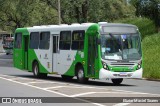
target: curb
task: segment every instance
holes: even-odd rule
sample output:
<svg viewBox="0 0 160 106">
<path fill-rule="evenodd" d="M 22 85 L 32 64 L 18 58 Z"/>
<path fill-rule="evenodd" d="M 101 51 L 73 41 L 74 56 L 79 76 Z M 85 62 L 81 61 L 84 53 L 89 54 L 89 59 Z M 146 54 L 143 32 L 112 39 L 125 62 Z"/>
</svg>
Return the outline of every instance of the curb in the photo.
<svg viewBox="0 0 160 106">
<path fill-rule="evenodd" d="M 160 82 L 160 79 L 156 79 L 146 78 L 142 78 L 142 80 L 155 81 L 156 81 Z"/>
<path fill-rule="evenodd" d="M 146 78 L 136 78 L 136 80 L 142 80 L 155 81 L 160 82 L 160 79 L 156 79 Z"/>
</svg>

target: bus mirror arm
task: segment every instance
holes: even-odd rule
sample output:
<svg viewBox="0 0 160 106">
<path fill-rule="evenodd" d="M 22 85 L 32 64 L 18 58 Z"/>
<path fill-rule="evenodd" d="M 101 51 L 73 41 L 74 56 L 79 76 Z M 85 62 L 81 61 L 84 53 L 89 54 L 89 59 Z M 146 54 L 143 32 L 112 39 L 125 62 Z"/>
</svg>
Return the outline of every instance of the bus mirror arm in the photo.
<svg viewBox="0 0 160 106">
<path fill-rule="evenodd" d="M 101 43 L 101 39 L 99 38 L 97 38 L 97 42 L 99 46 Z"/>
</svg>

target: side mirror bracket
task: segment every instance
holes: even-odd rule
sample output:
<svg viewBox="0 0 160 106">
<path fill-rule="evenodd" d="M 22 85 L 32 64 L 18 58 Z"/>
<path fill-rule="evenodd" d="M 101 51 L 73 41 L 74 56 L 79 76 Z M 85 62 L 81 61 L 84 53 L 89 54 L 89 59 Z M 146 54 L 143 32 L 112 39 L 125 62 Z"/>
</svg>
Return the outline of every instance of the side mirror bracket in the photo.
<svg viewBox="0 0 160 106">
<path fill-rule="evenodd" d="M 101 43 L 101 39 L 99 38 L 97 38 L 97 42 L 99 46 Z"/>
</svg>

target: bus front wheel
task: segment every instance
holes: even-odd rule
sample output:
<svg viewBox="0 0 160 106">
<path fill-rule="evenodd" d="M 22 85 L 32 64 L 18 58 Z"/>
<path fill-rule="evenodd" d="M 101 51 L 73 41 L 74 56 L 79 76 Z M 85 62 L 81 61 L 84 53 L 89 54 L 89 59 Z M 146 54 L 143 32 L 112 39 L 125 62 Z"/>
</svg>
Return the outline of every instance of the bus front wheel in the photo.
<svg viewBox="0 0 160 106">
<path fill-rule="evenodd" d="M 34 62 L 33 67 L 32 71 L 33 69 L 33 75 L 38 78 L 46 78 L 47 76 L 47 74 L 45 73 L 40 73 L 39 70 L 39 66 L 38 62 Z"/>
<path fill-rule="evenodd" d="M 84 83 L 88 81 L 88 78 L 85 78 L 84 71 L 83 67 L 81 65 L 77 70 L 77 78 L 78 82 L 83 83 Z"/>
<path fill-rule="evenodd" d="M 122 83 L 123 79 L 124 78 L 119 78 L 117 79 L 111 79 L 114 85 L 120 85 Z"/>
</svg>

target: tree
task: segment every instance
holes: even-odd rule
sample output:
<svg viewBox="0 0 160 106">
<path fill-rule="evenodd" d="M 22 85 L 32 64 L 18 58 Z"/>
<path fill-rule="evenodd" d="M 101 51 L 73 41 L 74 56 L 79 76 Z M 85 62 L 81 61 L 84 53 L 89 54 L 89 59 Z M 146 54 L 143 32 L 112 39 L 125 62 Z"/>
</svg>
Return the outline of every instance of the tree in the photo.
<svg viewBox="0 0 160 106">
<path fill-rule="evenodd" d="M 160 0 L 131 0 L 131 4 L 133 4 L 135 6 L 136 10 L 136 15 L 139 16 L 143 16 L 151 19 L 156 23 L 154 24 L 158 27 L 160 27 L 160 10 L 159 6 L 160 4 Z"/>
<path fill-rule="evenodd" d="M 134 7 L 130 5 L 126 5 L 126 2 L 123 0 L 87 0 L 61 0 L 61 11 L 62 23 L 66 23 L 71 24 L 69 23 L 74 23 L 79 22 L 77 23 L 91 22 L 106 21 L 112 21 L 119 18 L 123 18 L 133 16 L 134 11 Z M 47 2 L 48 5 L 57 10 L 58 10 L 57 4 L 57 0 L 42 0 L 43 2 Z"/>
<path fill-rule="evenodd" d="M 6 30 L 10 30 L 14 31 L 16 28 L 23 27 L 31 26 L 36 25 L 48 24 L 52 24 L 57 23 L 57 15 L 56 11 L 52 8 L 48 7 L 48 5 L 44 3 L 40 2 L 40 0 L 6 0 L 0 0 L 1 4 L 0 5 L 0 23 L 2 27 L 2 29 Z"/>
<path fill-rule="evenodd" d="M 0 24 L 2 28 L 3 29 L 14 30 L 19 27 L 35 26 L 36 25 L 58 24 L 58 0 L 8 0 L 0 0 Z M 133 17 L 134 10 L 133 6 L 129 5 L 126 5 L 125 1 L 123 0 L 61 0 L 61 13 L 62 23 L 68 23 L 66 24 L 76 23 L 97 22 L 102 21 L 106 21 L 110 22 L 112 21 L 120 18 Z"/>
</svg>

